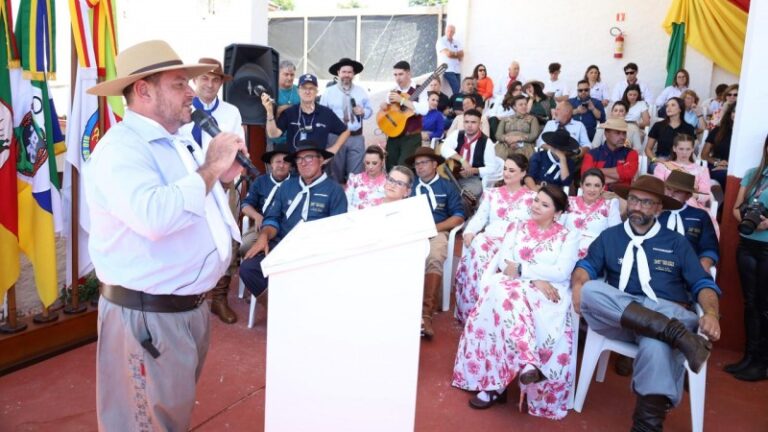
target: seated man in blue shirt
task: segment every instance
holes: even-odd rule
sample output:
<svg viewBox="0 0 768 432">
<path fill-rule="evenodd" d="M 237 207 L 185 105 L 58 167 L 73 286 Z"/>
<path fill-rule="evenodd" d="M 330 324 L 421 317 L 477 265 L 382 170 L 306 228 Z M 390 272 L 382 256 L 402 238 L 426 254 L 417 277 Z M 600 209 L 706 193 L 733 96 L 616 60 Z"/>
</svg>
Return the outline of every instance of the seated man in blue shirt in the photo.
<svg viewBox="0 0 768 432">
<path fill-rule="evenodd" d="M 576 164 L 573 158 L 580 151 L 578 142 L 564 129 L 559 129 L 553 132 L 547 132 L 543 134 L 542 139 L 547 144 L 547 148 L 533 154 L 530 160 L 525 181 L 526 186 L 532 190 L 536 190 L 543 182 L 561 187 L 570 186 L 573 181 Z"/>
<path fill-rule="evenodd" d="M 585 126 L 590 142 L 595 134 L 598 123 L 605 121 L 606 115 L 601 101 L 597 99 L 590 97 L 590 86 L 588 80 L 582 80 L 577 83 L 577 96 L 568 100 L 573 108 L 573 118 L 581 123 Z"/>
<path fill-rule="evenodd" d="M 629 186 L 617 185 L 615 192 L 628 202 L 627 222 L 604 230 L 589 247 L 587 256 L 578 262 L 571 279 L 574 310 L 582 314 L 592 330 L 609 338 L 635 342 L 638 346 L 638 353 L 635 359 L 632 387 L 637 396 L 632 431 L 661 431 L 668 410 L 680 402 L 683 391 L 684 373 L 683 361 L 687 360 L 690 368 L 697 373 L 709 358 L 712 342 L 694 333 L 698 329 L 713 342 L 720 338 L 718 297 L 721 292 L 711 277 L 702 267 L 693 249 L 684 237 L 662 226 L 656 218 L 662 209 L 678 209 L 682 204 L 664 195 L 664 183 L 659 179 L 645 174 Z M 705 314 L 700 318 L 689 308 L 695 300 L 702 308 Z M 600 280 L 605 272 L 605 281 Z"/>
<path fill-rule="evenodd" d="M 281 184 L 272 202 L 265 212 L 258 237 L 252 247 L 247 251 L 241 264 L 239 274 L 245 285 L 253 295 L 257 297 L 266 290 L 268 281 L 261 268 L 261 263 L 267 253 L 301 221 L 311 221 L 347 212 L 347 199 L 340 185 L 322 172 L 323 161 L 332 158 L 333 154 L 324 149 L 323 146 L 311 141 L 303 141 L 298 143 L 296 151 L 285 158 L 287 162 L 297 165 L 298 176 L 292 177 Z"/>
<path fill-rule="evenodd" d="M 253 244 L 258 234 L 258 228 L 260 227 L 267 209 L 273 200 L 280 185 L 290 177 L 291 164 L 284 159 L 293 152 L 285 145 L 276 145 L 272 151 L 266 152 L 260 158 L 268 168 L 268 173 L 257 178 L 250 186 L 246 197 L 241 204 L 241 211 L 243 215 L 252 219 L 253 223 L 248 231 L 244 233 L 239 252 L 241 256 L 246 254 Z"/>
<path fill-rule="evenodd" d="M 430 240 L 430 250 L 426 262 L 422 315 L 422 336 L 428 339 L 433 337 L 432 317 L 437 301 L 437 295 L 442 284 L 443 266 L 449 252 L 447 247 L 449 231 L 464 222 L 464 211 L 460 195 L 455 185 L 437 174 L 437 167 L 446 160 L 428 147 L 419 147 L 413 155 L 406 159 L 406 163 L 415 167 L 415 171 L 419 179 L 414 183 L 412 195 L 427 195 L 438 234 Z"/>
<path fill-rule="evenodd" d="M 693 193 L 701 193 L 695 189 L 695 176 L 683 171 L 676 170 L 671 172 L 665 183 L 666 195 L 682 203 L 682 207 L 678 210 L 664 210 L 659 217 L 659 222 L 664 226 L 683 235 L 688 239 L 705 271 L 709 274 L 712 267 L 716 265 L 719 259 L 719 242 L 710 215 L 703 209 L 688 206 L 686 203 Z"/>
</svg>

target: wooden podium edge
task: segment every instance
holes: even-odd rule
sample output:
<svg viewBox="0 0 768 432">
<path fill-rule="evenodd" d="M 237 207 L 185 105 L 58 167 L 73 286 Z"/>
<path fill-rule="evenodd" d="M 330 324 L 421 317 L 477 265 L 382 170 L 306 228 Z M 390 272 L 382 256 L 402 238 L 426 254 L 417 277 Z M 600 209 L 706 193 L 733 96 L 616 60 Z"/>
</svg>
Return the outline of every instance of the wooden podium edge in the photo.
<svg viewBox="0 0 768 432">
<path fill-rule="evenodd" d="M 28 329 L 19 333 L 7 335 L 0 335 L 0 377 L 7 374 L 96 340 L 97 336 L 97 308 L 88 305 L 88 310 L 82 314 L 69 315 L 59 312 L 59 319 L 54 322 L 43 324 L 34 323 L 31 316 L 18 319 L 19 321 L 28 324 Z"/>
</svg>

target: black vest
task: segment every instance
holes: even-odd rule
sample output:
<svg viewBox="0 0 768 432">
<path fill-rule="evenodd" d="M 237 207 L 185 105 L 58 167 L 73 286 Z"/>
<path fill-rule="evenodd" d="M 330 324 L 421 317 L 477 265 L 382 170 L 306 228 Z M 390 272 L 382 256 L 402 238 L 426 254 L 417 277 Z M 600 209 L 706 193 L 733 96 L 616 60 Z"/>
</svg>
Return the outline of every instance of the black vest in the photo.
<svg viewBox="0 0 768 432">
<path fill-rule="evenodd" d="M 486 144 L 488 138 L 480 131 L 480 136 L 477 141 L 475 147 L 472 157 L 471 166 L 474 168 L 479 168 L 484 167 L 484 155 Z M 463 147 L 465 139 L 465 132 L 463 131 L 459 131 L 457 139 L 457 145 L 455 151 L 460 154 L 461 148 Z"/>
</svg>

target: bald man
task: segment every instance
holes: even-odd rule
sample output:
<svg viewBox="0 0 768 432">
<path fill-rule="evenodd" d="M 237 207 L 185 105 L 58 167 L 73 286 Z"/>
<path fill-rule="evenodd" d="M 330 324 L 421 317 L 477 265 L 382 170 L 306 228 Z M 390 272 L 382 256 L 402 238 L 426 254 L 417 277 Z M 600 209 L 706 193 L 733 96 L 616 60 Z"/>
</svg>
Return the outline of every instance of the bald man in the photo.
<svg viewBox="0 0 768 432">
<path fill-rule="evenodd" d="M 436 41 L 436 48 L 438 60 L 438 64 L 446 63 L 448 67 L 444 75 L 445 79 L 447 80 L 452 90 L 452 94 L 456 94 L 460 92 L 461 70 L 461 63 L 464 55 L 462 43 L 455 37 L 456 30 L 454 24 L 448 24 L 445 30 L 445 34 Z"/>
</svg>

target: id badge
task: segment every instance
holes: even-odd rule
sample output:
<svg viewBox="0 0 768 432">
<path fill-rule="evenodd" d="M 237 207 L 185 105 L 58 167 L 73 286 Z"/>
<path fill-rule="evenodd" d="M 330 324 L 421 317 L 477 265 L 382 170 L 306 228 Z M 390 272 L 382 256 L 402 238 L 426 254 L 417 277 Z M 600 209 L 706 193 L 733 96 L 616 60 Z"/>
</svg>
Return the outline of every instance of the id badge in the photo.
<svg viewBox="0 0 768 432">
<path fill-rule="evenodd" d="M 307 133 L 303 131 L 301 131 L 299 137 L 300 141 L 307 140 Z"/>
</svg>

